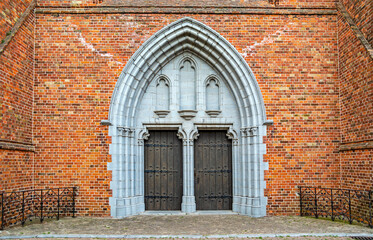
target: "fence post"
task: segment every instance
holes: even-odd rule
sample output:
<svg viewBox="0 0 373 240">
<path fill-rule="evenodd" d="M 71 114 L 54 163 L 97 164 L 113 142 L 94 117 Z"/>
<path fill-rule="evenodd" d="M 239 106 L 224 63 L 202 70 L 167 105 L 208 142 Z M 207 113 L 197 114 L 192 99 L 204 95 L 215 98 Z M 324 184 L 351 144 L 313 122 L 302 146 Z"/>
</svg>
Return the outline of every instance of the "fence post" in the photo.
<svg viewBox="0 0 373 240">
<path fill-rule="evenodd" d="M 300 216 L 303 216 L 303 211 L 302 196 L 302 187 L 301 186 L 299 187 L 300 191 Z"/>
<path fill-rule="evenodd" d="M 351 195 L 350 194 L 351 190 L 348 190 L 348 194 L 349 204 L 349 223 L 352 224 L 352 220 L 351 205 Z"/>
<path fill-rule="evenodd" d="M 315 203 L 315 217 L 318 218 L 318 213 L 317 198 L 317 189 L 315 186 L 314 190 L 315 192 L 314 193 L 315 201 L 314 199 Z"/>
<path fill-rule="evenodd" d="M 21 221 L 22 227 L 25 223 L 25 191 L 23 191 L 22 194 L 22 223 Z"/>
<path fill-rule="evenodd" d="M 58 201 L 57 204 L 58 202 L 57 211 L 57 220 L 59 220 L 60 210 L 60 188 L 56 189 L 58 190 Z"/>
<path fill-rule="evenodd" d="M 373 218 L 372 214 L 373 215 L 372 213 L 373 209 L 372 211 L 373 205 L 372 207 L 373 197 L 373 192 L 371 191 L 369 191 L 369 227 L 372 228 L 373 228 Z"/>
<path fill-rule="evenodd" d="M 73 218 L 75 218 L 75 197 L 76 187 L 73 187 L 73 194 L 72 198 L 73 202 Z"/>
<path fill-rule="evenodd" d="M 4 228 L 4 224 L 5 226 L 4 221 L 4 194 L 5 193 L 1 192 L 1 222 L 0 229 L 3 230 Z"/>
<path fill-rule="evenodd" d="M 41 191 L 40 200 L 40 212 L 41 210 L 40 215 L 40 221 L 42 224 L 43 220 L 43 190 L 39 190 Z"/>
<path fill-rule="evenodd" d="M 332 221 L 335 221 L 334 214 L 334 209 L 333 194 L 333 189 L 331 189 L 331 203 L 332 217 L 331 215 Z"/>
</svg>

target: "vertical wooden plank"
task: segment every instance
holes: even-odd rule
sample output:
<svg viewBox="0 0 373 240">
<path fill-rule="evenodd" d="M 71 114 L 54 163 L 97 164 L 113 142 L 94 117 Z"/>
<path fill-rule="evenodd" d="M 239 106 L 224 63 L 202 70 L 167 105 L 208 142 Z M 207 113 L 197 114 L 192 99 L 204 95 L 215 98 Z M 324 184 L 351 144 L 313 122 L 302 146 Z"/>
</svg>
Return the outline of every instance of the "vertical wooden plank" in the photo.
<svg viewBox="0 0 373 240">
<path fill-rule="evenodd" d="M 210 192 L 209 186 L 211 185 L 209 169 L 210 162 L 210 156 L 209 141 L 208 143 L 209 138 L 205 131 L 203 134 L 203 143 L 202 141 L 203 147 L 203 159 L 201 159 L 203 165 L 203 169 L 204 181 L 200 181 L 201 187 L 201 191 L 203 198 L 203 209 L 201 210 L 209 210 L 210 208 L 211 203 L 211 199 L 207 198 L 210 196 L 209 190 Z"/>
<path fill-rule="evenodd" d="M 156 137 L 156 133 L 154 131 L 152 134 L 153 136 L 149 147 L 151 151 L 150 161 L 150 169 L 148 170 L 155 170 L 155 156 L 156 158 L 155 152 L 155 148 L 154 146 Z M 150 176 L 149 183 L 150 181 L 149 188 L 149 196 L 154 196 L 155 194 L 155 174 L 154 172 L 150 172 Z M 150 198 L 149 200 L 150 202 L 150 206 L 149 210 L 155 210 L 155 200 L 154 198 Z"/>
<path fill-rule="evenodd" d="M 217 200 L 217 204 L 216 209 L 219 210 L 223 210 L 223 200 L 222 196 L 224 196 L 224 191 L 223 189 L 227 187 L 223 185 L 223 173 L 222 173 L 224 162 L 223 164 L 223 159 L 222 152 L 223 154 L 222 147 L 223 149 L 222 143 L 223 145 L 224 136 L 222 131 L 218 131 L 220 132 L 216 132 L 215 145 L 216 143 L 216 166 L 215 168 L 217 172 L 216 173 L 216 193 L 215 191 L 216 196 L 220 196 L 215 200 Z"/>
<path fill-rule="evenodd" d="M 233 147 L 233 143 L 232 139 L 229 139 L 227 138 L 229 144 L 228 153 L 228 168 L 230 171 L 228 176 L 229 182 L 228 186 L 230 186 L 229 190 L 229 194 L 231 197 L 229 200 L 229 207 L 228 209 L 232 210 L 233 200 Z"/>
<path fill-rule="evenodd" d="M 167 183 L 164 184 L 167 186 L 167 194 L 169 198 L 165 200 L 167 200 L 167 210 L 171 210 L 175 208 L 174 202 L 174 185 L 175 185 L 173 177 L 174 173 L 174 159 L 178 157 L 173 154 L 174 144 L 174 142 L 173 131 L 168 131 L 167 134 L 167 144 L 168 144 L 165 161 L 167 162 L 167 172 L 168 170 L 167 177 Z"/>
<path fill-rule="evenodd" d="M 161 205 L 161 210 L 168 210 L 168 206 L 167 203 L 168 201 L 166 197 L 168 197 L 168 191 L 167 193 L 168 185 L 167 178 L 168 172 L 167 174 L 168 168 L 168 161 L 167 150 L 169 146 L 168 137 L 168 131 L 162 131 L 161 133 L 160 154 L 160 167 L 161 171 L 160 176 L 161 180 L 160 185 L 161 191 L 161 195 L 163 198 L 160 199 Z"/>
<path fill-rule="evenodd" d="M 155 210 L 161 210 L 160 205 L 160 200 L 159 196 L 161 195 L 161 179 L 160 172 L 159 172 L 161 167 L 160 164 L 161 153 L 160 152 L 160 143 L 161 133 L 158 131 L 154 133 L 156 137 L 154 142 L 155 146 L 154 148 L 155 158 L 154 156 L 155 161 L 154 168 L 156 172 L 155 171 L 154 184 L 154 190 L 155 188 L 154 195 L 156 196 L 155 199 L 154 206 Z"/>
<path fill-rule="evenodd" d="M 229 172 L 226 171 L 229 171 L 228 160 L 228 151 L 229 147 L 228 142 L 226 137 L 224 137 L 222 143 L 222 170 L 224 171 L 222 175 L 222 183 L 224 187 L 223 194 L 225 196 L 229 196 L 229 187 L 226 186 L 229 186 Z M 224 210 L 228 210 L 229 208 L 229 200 L 228 198 L 224 198 L 223 200 L 223 204 L 222 209 Z"/>
<path fill-rule="evenodd" d="M 214 131 L 210 131 L 209 134 L 210 142 L 209 140 L 210 146 L 210 164 L 209 168 L 211 172 L 210 173 L 210 196 L 212 196 L 210 210 L 217 210 L 217 208 L 218 199 L 214 197 L 217 196 L 216 188 L 217 186 L 217 174 L 215 171 L 217 167 L 216 144 L 216 132 Z"/>
</svg>

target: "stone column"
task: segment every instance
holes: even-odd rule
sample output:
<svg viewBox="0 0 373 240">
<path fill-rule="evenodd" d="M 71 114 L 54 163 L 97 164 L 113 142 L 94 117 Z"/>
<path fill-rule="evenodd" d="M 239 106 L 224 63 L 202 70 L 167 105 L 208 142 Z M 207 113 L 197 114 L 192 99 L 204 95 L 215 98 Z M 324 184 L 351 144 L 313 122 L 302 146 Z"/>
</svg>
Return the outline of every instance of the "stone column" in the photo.
<svg viewBox="0 0 373 240">
<path fill-rule="evenodd" d="M 233 190 L 233 196 L 232 211 L 236 212 L 240 212 L 241 197 L 240 196 L 240 186 L 239 188 L 240 182 L 240 176 L 241 176 L 239 163 L 238 158 L 239 143 L 237 134 L 235 130 L 234 131 L 232 127 L 230 127 L 227 132 L 227 137 L 232 140 L 232 164 Z"/>
<path fill-rule="evenodd" d="M 144 129 L 140 131 L 138 140 L 138 144 L 137 151 L 138 149 L 137 158 L 136 171 L 137 175 L 136 180 L 136 194 L 137 198 L 136 203 L 137 207 L 136 208 L 138 213 L 144 212 L 145 210 L 144 189 L 144 144 L 145 140 L 148 140 L 149 134 L 148 129 Z"/>
<path fill-rule="evenodd" d="M 182 212 L 191 213 L 196 211 L 196 205 L 194 191 L 194 146 L 193 142 L 198 136 L 198 130 L 193 130 L 188 133 L 180 127 L 178 134 L 179 139 L 182 139 L 183 143 L 183 191 L 182 204 L 181 206 Z"/>
<path fill-rule="evenodd" d="M 241 147 L 241 174 L 240 178 L 241 186 L 241 196 L 240 209 L 240 213 L 243 214 L 247 215 L 247 210 L 248 212 L 247 205 L 247 201 L 248 201 L 247 197 L 249 193 L 250 179 L 250 175 L 248 157 L 248 132 L 247 128 L 242 128 L 241 131 L 241 138 L 242 142 Z"/>
</svg>

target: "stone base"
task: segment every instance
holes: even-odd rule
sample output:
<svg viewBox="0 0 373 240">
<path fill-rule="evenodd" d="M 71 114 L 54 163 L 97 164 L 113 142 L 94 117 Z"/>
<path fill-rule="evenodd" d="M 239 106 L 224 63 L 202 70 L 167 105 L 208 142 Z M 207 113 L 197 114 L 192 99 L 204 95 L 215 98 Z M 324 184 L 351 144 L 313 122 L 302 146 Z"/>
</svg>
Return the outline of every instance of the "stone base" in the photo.
<svg viewBox="0 0 373 240">
<path fill-rule="evenodd" d="M 118 198 L 114 198 L 112 197 L 108 199 L 111 207 L 111 216 L 115 218 L 123 218 L 139 214 L 140 213 L 145 211 L 145 204 L 143 203 L 139 203 L 139 197 Z"/>
<path fill-rule="evenodd" d="M 182 199 L 182 203 L 181 208 L 182 212 L 187 213 L 192 213 L 196 212 L 196 209 L 195 196 L 183 196 Z"/>
</svg>

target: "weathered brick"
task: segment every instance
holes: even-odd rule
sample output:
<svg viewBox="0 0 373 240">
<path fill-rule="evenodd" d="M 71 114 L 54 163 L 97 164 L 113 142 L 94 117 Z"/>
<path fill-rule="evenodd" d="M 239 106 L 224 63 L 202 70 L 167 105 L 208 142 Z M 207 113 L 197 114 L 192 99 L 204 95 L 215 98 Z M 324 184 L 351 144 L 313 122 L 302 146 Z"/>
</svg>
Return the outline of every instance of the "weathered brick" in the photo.
<svg viewBox="0 0 373 240">
<path fill-rule="evenodd" d="M 54 14 L 37 12 L 35 21 L 32 13 L 0 57 L 1 87 L 4 93 L 0 99 L 2 108 L 1 123 L 1 139 L 35 144 L 35 153 L 16 150 L 1 150 L 2 175 L 11 180 L 1 181 L 0 189 L 9 190 L 27 187 L 79 186 L 78 210 L 80 215 L 103 216 L 111 215 L 108 199 L 112 195 L 110 188 L 111 172 L 107 170 L 107 164 L 111 159 L 108 151 L 111 140 L 105 126 L 100 126 L 100 121 L 107 118 L 112 94 L 120 73 L 130 58 L 141 45 L 160 29 L 183 17 L 191 17 L 213 28 L 231 43 L 242 55 L 252 70 L 259 84 L 263 96 L 268 119 L 274 119 L 274 126 L 268 127 L 268 133 L 264 140 L 267 145 L 267 153 L 263 159 L 269 163 L 269 170 L 264 172 L 267 185 L 265 194 L 268 198 L 268 215 L 293 215 L 299 212 L 297 185 L 332 187 L 372 188 L 372 150 L 367 149 L 339 151 L 341 144 L 372 141 L 373 116 L 372 85 L 372 60 L 341 14 L 334 14 L 334 0 L 280 0 L 276 2 L 260 1 L 235 1 L 237 6 L 273 4 L 290 9 L 274 12 L 268 8 L 268 15 L 263 10 L 260 14 L 220 13 L 178 14 L 162 13 L 162 7 L 155 8 L 154 13 L 111 13 L 89 12 Z M 129 4 L 129 1 L 52 1 L 38 0 L 39 7 L 58 7 L 65 6 L 94 7 L 110 4 L 118 5 Z M 328 9 L 333 11 L 323 14 L 308 14 L 306 7 Z M 169 1 L 135 1 L 139 5 L 151 4 L 164 7 Z M 192 6 L 200 6 L 202 1 L 177 1 Z M 211 6 L 222 7 L 217 4 L 223 1 L 207 1 Z M 291 13 L 294 7 L 300 8 L 297 15 Z M 184 7 L 173 5 L 178 12 Z M 364 18 L 353 16 L 358 23 Z M 364 15 L 369 11 L 358 10 Z"/>
</svg>

